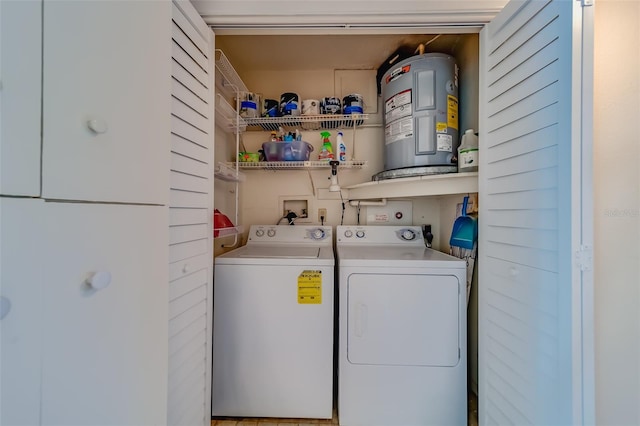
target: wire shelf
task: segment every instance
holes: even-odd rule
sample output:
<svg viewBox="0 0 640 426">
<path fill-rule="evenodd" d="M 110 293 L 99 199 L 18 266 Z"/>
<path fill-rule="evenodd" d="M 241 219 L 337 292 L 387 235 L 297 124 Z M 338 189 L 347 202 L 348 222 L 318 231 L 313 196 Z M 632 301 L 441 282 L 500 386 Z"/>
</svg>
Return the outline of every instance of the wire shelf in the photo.
<svg viewBox="0 0 640 426">
<path fill-rule="evenodd" d="M 235 165 L 233 167 L 226 163 L 218 162 L 215 167 L 214 172 L 216 177 L 226 181 L 233 182 L 243 182 L 245 179 L 245 175 L 241 173 L 236 170 Z"/>
<path fill-rule="evenodd" d="M 248 127 L 257 127 L 263 130 L 272 131 L 277 131 L 279 127 L 301 127 L 306 130 L 310 130 L 344 128 L 350 128 L 359 126 L 363 124 L 364 120 L 368 120 L 369 114 L 347 114 L 345 115 L 317 115 L 269 117 L 244 118 Z"/>
<path fill-rule="evenodd" d="M 328 161 L 324 160 L 325 161 L 272 161 L 250 162 L 239 162 L 237 167 L 244 169 L 258 169 L 269 170 L 292 169 L 317 169 L 332 168 Z M 351 168 L 360 169 L 366 166 L 367 162 L 359 160 L 354 160 L 352 161 L 340 162 L 338 167 L 350 169 Z M 234 161 L 226 164 L 230 167 L 235 167 L 236 163 Z"/>
<path fill-rule="evenodd" d="M 215 65 L 222 77 L 221 86 L 225 89 L 234 92 L 249 92 L 246 86 L 231 64 L 228 59 L 220 49 L 215 49 Z"/>
<path fill-rule="evenodd" d="M 214 228 L 214 238 L 220 238 L 228 236 L 231 236 L 239 234 L 243 232 L 243 226 L 235 226 L 237 227 L 218 228 Z"/>
<path fill-rule="evenodd" d="M 215 110 L 216 114 L 216 124 L 227 131 L 235 133 L 246 131 L 247 125 L 246 121 L 236 113 L 236 111 L 226 100 L 221 94 L 216 94 L 216 106 Z"/>
</svg>

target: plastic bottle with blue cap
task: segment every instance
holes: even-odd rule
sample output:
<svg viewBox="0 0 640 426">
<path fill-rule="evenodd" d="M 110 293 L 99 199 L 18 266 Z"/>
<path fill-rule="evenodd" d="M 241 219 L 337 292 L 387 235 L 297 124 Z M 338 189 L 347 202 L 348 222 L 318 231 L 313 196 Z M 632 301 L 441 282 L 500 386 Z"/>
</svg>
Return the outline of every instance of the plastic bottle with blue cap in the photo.
<svg viewBox="0 0 640 426">
<path fill-rule="evenodd" d="M 343 134 L 340 130 L 337 135 L 337 141 L 339 153 L 339 158 L 338 158 L 340 162 L 345 162 L 346 160 L 346 147 L 344 143 L 343 136 Z"/>
</svg>

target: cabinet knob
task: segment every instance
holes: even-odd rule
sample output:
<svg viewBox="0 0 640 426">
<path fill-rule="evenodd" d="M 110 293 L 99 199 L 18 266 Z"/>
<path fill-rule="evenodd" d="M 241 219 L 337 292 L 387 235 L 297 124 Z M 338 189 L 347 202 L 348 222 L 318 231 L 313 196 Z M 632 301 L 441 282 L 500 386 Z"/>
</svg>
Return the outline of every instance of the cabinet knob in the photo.
<svg viewBox="0 0 640 426">
<path fill-rule="evenodd" d="M 5 297 L 1 296 L 0 297 L 0 320 L 4 319 L 11 309 L 11 303 L 9 299 Z"/>
<path fill-rule="evenodd" d="M 510 276 L 514 277 L 518 275 L 519 275 L 520 271 L 515 267 L 510 267 L 508 272 Z"/>
<path fill-rule="evenodd" d="M 92 274 L 85 282 L 92 288 L 96 290 L 100 290 L 105 288 L 109 286 L 111 282 L 111 276 L 110 272 L 106 271 L 100 271 Z"/>
<path fill-rule="evenodd" d="M 87 125 L 90 130 L 97 134 L 99 134 L 106 133 L 108 129 L 108 126 L 106 121 L 101 119 L 91 119 L 87 121 Z"/>
<path fill-rule="evenodd" d="M 186 274 L 187 273 L 190 271 L 190 268 L 188 263 L 186 263 L 183 265 L 182 272 Z"/>
</svg>

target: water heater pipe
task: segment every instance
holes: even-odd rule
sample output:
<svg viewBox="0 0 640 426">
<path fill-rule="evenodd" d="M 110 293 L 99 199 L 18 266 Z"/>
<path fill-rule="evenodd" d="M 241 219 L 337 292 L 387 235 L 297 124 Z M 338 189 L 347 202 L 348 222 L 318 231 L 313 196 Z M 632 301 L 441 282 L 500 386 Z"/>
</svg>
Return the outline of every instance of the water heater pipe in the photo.
<svg viewBox="0 0 640 426">
<path fill-rule="evenodd" d="M 383 198 L 379 201 L 370 201 L 350 200 L 349 202 L 352 207 L 365 206 L 384 206 L 388 203 L 386 198 Z"/>
</svg>

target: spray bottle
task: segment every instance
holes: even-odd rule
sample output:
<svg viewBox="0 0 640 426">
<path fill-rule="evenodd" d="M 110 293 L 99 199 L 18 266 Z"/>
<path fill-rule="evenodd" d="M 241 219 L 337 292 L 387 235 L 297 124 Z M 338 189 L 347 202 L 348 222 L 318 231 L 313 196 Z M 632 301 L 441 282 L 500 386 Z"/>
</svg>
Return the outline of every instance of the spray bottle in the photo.
<svg viewBox="0 0 640 426">
<path fill-rule="evenodd" d="M 339 151 L 339 161 L 342 162 L 346 161 L 346 147 L 343 140 L 343 135 L 342 131 L 339 131 L 337 135 L 337 142 Z"/>
<path fill-rule="evenodd" d="M 318 157 L 320 161 L 326 159 L 330 160 L 334 159 L 334 156 L 331 142 L 330 141 L 330 132 L 326 131 L 321 132 L 321 136 L 323 139 L 323 144 Z"/>
</svg>

